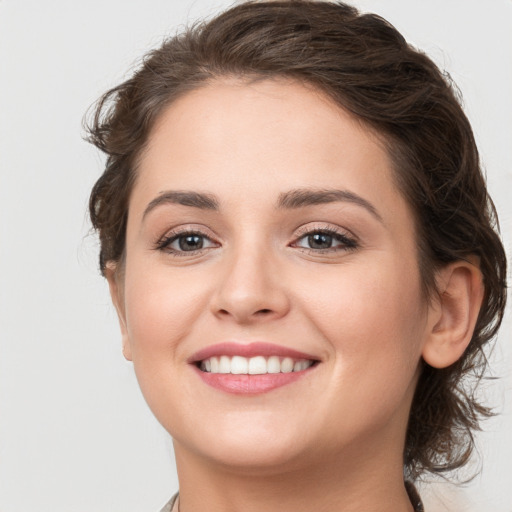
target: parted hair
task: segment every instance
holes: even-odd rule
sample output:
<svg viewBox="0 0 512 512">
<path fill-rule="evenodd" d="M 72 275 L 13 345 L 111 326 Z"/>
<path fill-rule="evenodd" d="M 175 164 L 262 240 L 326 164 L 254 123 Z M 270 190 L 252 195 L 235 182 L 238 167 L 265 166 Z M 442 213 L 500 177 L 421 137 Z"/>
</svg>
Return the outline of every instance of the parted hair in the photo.
<svg viewBox="0 0 512 512">
<path fill-rule="evenodd" d="M 484 299 L 471 341 L 463 356 L 454 364 L 442 370 L 423 363 L 411 409 L 404 450 L 404 474 L 413 480 L 425 472 L 442 473 L 464 466 L 474 449 L 473 434 L 482 419 L 492 412 L 477 399 L 476 386 L 486 371 L 485 347 L 495 335 L 503 317 L 506 295 L 506 257 L 498 233 L 496 212 L 487 191 L 471 126 L 460 105 L 460 96 L 448 77 L 425 54 L 411 46 L 391 24 L 375 14 L 364 14 L 344 3 L 311 0 L 244 1 L 210 20 L 198 23 L 165 40 L 160 47 L 149 52 L 131 78 L 109 91 L 97 102 L 87 125 L 87 139 L 107 154 L 105 170 L 94 186 L 90 198 L 90 217 L 100 239 L 100 267 L 103 274 L 108 262 L 122 262 L 125 248 L 125 235 L 130 194 L 137 175 L 137 162 L 156 119 L 166 107 L 180 96 L 226 76 L 249 80 L 287 78 L 315 87 L 357 118 L 380 137 L 391 156 L 397 185 L 408 202 L 415 216 L 419 266 L 426 300 L 432 300 L 437 292 L 435 284 L 436 270 L 451 262 L 468 259 L 479 262 L 485 289 Z"/>
</svg>

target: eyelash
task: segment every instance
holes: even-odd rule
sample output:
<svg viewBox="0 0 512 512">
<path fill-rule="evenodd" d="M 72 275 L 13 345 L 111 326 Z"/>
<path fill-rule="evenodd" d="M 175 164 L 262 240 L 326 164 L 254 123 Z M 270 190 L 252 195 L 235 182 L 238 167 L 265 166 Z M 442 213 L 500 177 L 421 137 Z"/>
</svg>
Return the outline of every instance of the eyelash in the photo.
<svg viewBox="0 0 512 512">
<path fill-rule="evenodd" d="M 360 245 L 354 237 L 349 236 L 344 232 L 339 231 L 330 227 L 305 227 L 299 230 L 299 234 L 290 245 L 303 251 L 312 254 L 322 254 L 343 251 L 349 251 L 357 249 Z M 156 242 L 155 249 L 166 252 L 171 255 L 176 257 L 193 256 L 215 247 L 217 243 L 209 236 L 200 230 L 186 229 L 170 232 Z M 170 247 L 173 243 L 177 241 L 182 237 L 190 237 L 197 236 L 214 244 L 209 247 L 202 247 L 198 249 L 189 251 L 177 250 Z M 298 245 L 301 240 L 316 235 L 327 235 L 342 245 L 336 247 L 320 248 L 302 247 Z"/>
<path fill-rule="evenodd" d="M 358 248 L 359 244 L 355 237 L 349 235 L 345 232 L 329 227 L 324 226 L 320 227 L 306 227 L 299 229 L 299 233 L 296 239 L 291 245 L 292 247 L 296 247 L 310 254 L 319 254 L 334 253 L 342 251 L 346 252 L 354 250 Z M 297 245 L 304 238 L 319 235 L 326 235 L 332 237 L 333 241 L 339 242 L 341 246 L 335 247 L 330 247 L 321 249 L 308 247 L 301 247 Z"/>
<path fill-rule="evenodd" d="M 214 244 L 219 244 L 213 241 L 210 236 L 207 235 L 199 230 L 189 229 L 183 229 L 166 234 L 160 239 L 159 239 L 155 245 L 155 249 L 166 252 L 171 255 L 176 257 L 189 256 L 193 256 L 198 254 L 202 251 L 214 248 L 213 246 L 189 251 L 179 250 L 171 248 L 171 244 L 183 237 L 187 237 L 196 236 L 206 240 L 208 240 Z"/>
</svg>

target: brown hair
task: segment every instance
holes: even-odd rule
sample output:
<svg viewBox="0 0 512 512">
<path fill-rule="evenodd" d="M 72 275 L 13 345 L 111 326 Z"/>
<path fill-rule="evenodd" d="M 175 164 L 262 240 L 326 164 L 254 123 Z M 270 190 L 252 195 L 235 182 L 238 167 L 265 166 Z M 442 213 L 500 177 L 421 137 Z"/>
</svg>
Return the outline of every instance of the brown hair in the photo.
<svg viewBox="0 0 512 512">
<path fill-rule="evenodd" d="M 483 375 L 486 365 L 483 347 L 495 335 L 503 316 L 506 294 L 506 257 L 496 229 L 496 212 L 487 192 L 472 130 L 449 80 L 428 57 L 410 46 L 396 29 L 376 14 L 360 14 L 355 8 L 339 2 L 304 0 L 248 1 L 165 41 L 161 47 L 149 53 L 133 77 L 106 93 L 99 101 L 89 129 L 89 140 L 108 155 L 106 169 L 91 191 L 89 215 L 101 241 L 100 266 L 103 273 L 107 262 L 122 260 L 129 200 L 136 174 L 136 164 L 155 120 L 165 107 L 179 96 L 224 75 L 251 79 L 285 77 L 312 84 L 377 132 L 384 141 L 394 163 L 397 183 L 416 215 L 420 268 L 425 292 L 429 298 L 435 293 L 435 271 L 442 265 L 474 255 L 478 257 L 485 287 L 485 295 L 475 330 L 468 348 L 460 360 L 448 368 L 436 369 L 424 364 L 411 409 L 404 453 L 404 470 L 408 478 L 415 478 L 424 471 L 443 472 L 460 467 L 468 460 L 474 444 L 472 434 L 482 418 L 491 414 L 475 397 L 474 385 Z"/>
</svg>

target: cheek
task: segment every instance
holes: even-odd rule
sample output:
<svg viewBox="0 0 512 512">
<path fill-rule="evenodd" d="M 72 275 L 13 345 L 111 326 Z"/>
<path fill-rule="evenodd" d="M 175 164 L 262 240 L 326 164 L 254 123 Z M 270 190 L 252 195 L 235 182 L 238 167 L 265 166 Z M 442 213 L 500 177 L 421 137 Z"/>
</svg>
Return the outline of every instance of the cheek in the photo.
<svg viewBox="0 0 512 512">
<path fill-rule="evenodd" d="M 343 423 L 346 429 L 355 435 L 385 427 L 394 417 L 406 422 L 416 382 L 421 355 L 423 307 L 416 270 L 409 272 L 399 268 L 376 266 L 373 271 L 368 267 L 359 272 L 354 269 L 336 283 L 331 279 L 327 293 L 319 293 L 317 286 L 311 288 L 308 300 L 310 318 L 330 346 L 332 386 L 326 386 L 324 401 L 318 405 L 319 409 L 326 403 L 327 409 L 320 414 L 332 416 L 334 426 Z M 331 436 L 338 436 L 337 426 Z"/>
<path fill-rule="evenodd" d="M 141 359 L 153 357 L 157 360 L 163 351 L 168 356 L 179 357 L 180 341 L 184 339 L 195 325 L 197 318 L 205 308 L 205 280 L 191 279 L 187 272 L 173 272 L 165 268 L 139 270 L 134 263 L 133 268 L 127 267 L 125 300 L 128 331 L 135 364 Z"/>
<path fill-rule="evenodd" d="M 344 371 L 362 372 L 357 380 L 364 381 L 367 376 L 379 385 L 379 375 L 385 378 L 394 372 L 408 379 L 415 371 L 419 361 L 424 334 L 424 308 L 418 271 L 415 265 L 408 265 L 398 258 L 394 260 L 375 261 L 373 265 L 363 265 L 336 269 L 330 275 L 318 276 L 304 297 L 305 305 L 304 310 L 330 344 L 337 364 Z"/>
<path fill-rule="evenodd" d="M 168 417 L 169 411 L 182 410 L 182 397 L 187 395 L 185 370 L 187 365 L 183 364 L 190 352 L 186 350 L 187 345 L 186 340 L 193 338 L 192 331 L 197 327 L 203 312 L 207 306 L 205 299 L 205 281 L 188 277 L 182 272 L 172 272 L 166 267 L 152 268 L 133 265 L 131 269 L 127 264 L 125 300 L 128 334 L 133 365 L 141 390 L 149 406 L 158 419 L 163 420 L 166 427 L 171 423 Z"/>
</svg>

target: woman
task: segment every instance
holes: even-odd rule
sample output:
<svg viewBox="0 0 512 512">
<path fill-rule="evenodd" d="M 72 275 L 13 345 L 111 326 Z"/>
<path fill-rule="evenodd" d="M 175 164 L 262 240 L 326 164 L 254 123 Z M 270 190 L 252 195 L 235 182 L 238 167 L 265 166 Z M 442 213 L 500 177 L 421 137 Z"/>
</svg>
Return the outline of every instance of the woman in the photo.
<svg viewBox="0 0 512 512">
<path fill-rule="evenodd" d="M 106 169 L 91 193 L 90 214 L 101 241 L 100 268 L 107 279 L 120 321 L 124 356 L 132 361 L 143 393 L 154 414 L 173 437 L 181 493 L 163 509 L 177 511 L 407 511 L 424 509 L 412 484 L 422 473 L 451 471 L 465 465 L 472 451 L 472 432 L 490 411 L 476 401 L 470 382 L 485 371 L 483 348 L 497 332 L 504 310 L 506 261 L 495 227 L 495 211 L 486 191 L 471 128 L 446 78 L 427 57 L 410 47 L 393 27 L 376 15 L 362 15 L 344 3 L 301 1 L 246 2 L 171 39 L 150 54 L 132 78 L 107 93 L 98 104 L 89 139 L 108 155 Z"/>
</svg>

